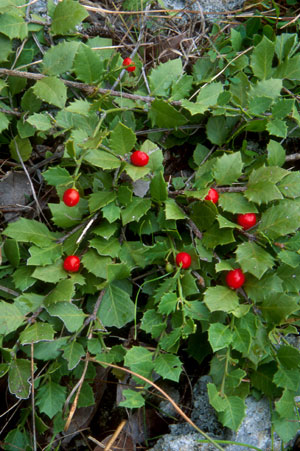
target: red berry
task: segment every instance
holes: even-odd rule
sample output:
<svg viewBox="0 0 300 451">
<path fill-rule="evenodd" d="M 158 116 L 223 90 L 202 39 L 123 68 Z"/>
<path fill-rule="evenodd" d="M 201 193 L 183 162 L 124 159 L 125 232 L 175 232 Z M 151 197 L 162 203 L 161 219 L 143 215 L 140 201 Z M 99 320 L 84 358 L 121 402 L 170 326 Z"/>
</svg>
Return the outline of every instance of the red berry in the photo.
<svg viewBox="0 0 300 451">
<path fill-rule="evenodd" d="M 80 199 L 80 196 L 77 190 L 72 188 L 70 188 L 65 191 L 63 195 L 63 202 L 64 202 L 66 206 L 71 207 L 76 206 Z"/>
<path fill-rule="evenodd" d="M 76 272 L 79 270 L 80 266 L 80 258 L 74 255 L 70 255 L 65 258 L 63 265 L 64 269 L 69 272 Z"/>
<path fill-rule="evenodd" d="M 126 71 L 131 72 L 132 72 L 136 69 L 136 65 L 135 67 L 134 63 L 131 58 L 128 57 L 123 60 L 123 66 L 125 66 Z"/>
<path fill-rule="evenodd" d="M 147 165 L 149 160 L 149 158 L 148 154 L 142 151 L 134 151 L 131 155 L 131 157 L 130 158 L 133 165 L 141 167 Z"/>
<path fill-rule="evenodd" d="M 236 269 L 228 272 L 226 276 L 226 282 L 229 287 L 233 289 L 235 289 L 239 288 L 244 284 L 245 280 L 245 276 L 241 269 Z"/>
<path fill-rule="evenodd" d="M 208 194 L 205 198 L 205 200 L 207 200 L 211 201 L 216 204 L 218 202 L 219 196 L 218 192 L 215 189 L 211 188 L 208 193 Z"/>
<path fill-rule="evenodd" d="M 254 213 L 248 213 L 246 214 L 239 214 L 237 218 L 237 220 L 238 224 L 242 226 L 244 230 L 247 230 L 251 228 L 255 225 L 257 221 L 256 214 Z"/>
<path fill-rule="evenodd" d="M 184 252 L 181 252 L 176 255 L 176 262 L 177 266 L 183 265 L 182 266 L 182 268 L 185 269 L 189 268 L 191 264 L 191 257 L 188 253 Z"/>
</svg>

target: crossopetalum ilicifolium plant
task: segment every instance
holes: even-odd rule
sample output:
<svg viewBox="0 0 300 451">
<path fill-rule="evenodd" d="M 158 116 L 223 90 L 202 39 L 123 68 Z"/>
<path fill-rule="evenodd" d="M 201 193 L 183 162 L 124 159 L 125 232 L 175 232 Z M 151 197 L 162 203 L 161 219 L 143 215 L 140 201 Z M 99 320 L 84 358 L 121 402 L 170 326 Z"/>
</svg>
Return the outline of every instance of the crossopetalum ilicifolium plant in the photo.
<svg viewBox="0 0 300 451">
<path fill-rule="evenodd" d="M 300 353 L 289 338 L 298 335 L 300 275 L 300 176 L 285 149 L 299 136 L 300 119 L 297 94 L 300 86 L 300 54 L 297 34 L 284 32 L 277 35 L 262 27 L 260 19 L 252 19 L 225 35 L 217 30 L 210 36 L 214 44 L 185 74 L 180 57 L 160 64 L 148 71 L 146 85 L 139 58 L 134 57 L 135 71 L 125 73 L 115 88 L 119 93 L 111 96 L 108 87 L 116 83 L 123 69 L 123 57 L 111 47 L 111 40 L 98 37 L 83 40 L 74 29 L 88 14 L 83 6 L 72 0 L 64 0 L 56 6 L 49 1 L 50 25 L 46 27 L 37 20 L 26 23 L 21 1 L 12 0 L 0 6 L 0 80 L 1 98 L 0 127 L 3 158 L 12 158 L 20 171 L 42 148 L 43 163 L 30 169 L 42 171 L 43 192 L 35 218 L 23 217 L 5 226 L 2 236 L 0 326 L 2 359 L 0 374 L 7 377 L 9 391 L 22 401 L 30 398 L 33 373 L 35 393 L 35 416 L 40 437 L 51 424 L 53 437 L 63 429 L 69 410 L 62 412 L 71 389 L 81 376 L 86 361 L 90 360 L 77 407 L 93 405 L 94 401 L 92 386 L 97 361 L 121 364 L 150 379 L 154 374 L 178 383 L 182 373 L 182 349 L 199 364 L 209 357 L 212 381 L 208 386 L 209 399 L 224 426 L 237 430 L 245 415 L 245 398 L 251 393 L 267 396 L 273 402 L 272 425 L 283 442 L 288 442 L 299 429 L 297 405 L 294 400 L 299 393 Z M 31 438 L 24 426 L 32 410 L 26 402 L 18 427 L 9 432 L 5 440 L 31 450 Z M 147 396 L 147 385 L 139 391 L 125 390 L 121 406 L 132 408 L 143 406 Z M 242 269 L 246 282 L 237 290 L 226 285 L 226 274 L 233 269 Z M 258 222 L 247 231 L 237 221 L 237 215 L 255 213 Z M 150 157 L 144 166 L 134 165 L 129 157 L 135 149 L 144 152 Z M 130 327 L 134 345 L 110 344 L 110 332 L 127 339 Z M 181 252 L 191 255 L 191 265 L 184 268 L 176 265 L 176 255 Z M 65 204 L 63 196 L 67 189 L 77 189 L 76 205 Z M 166 176 L 165 169 L 170 153 L 179 173 Z M 63 264 L 68 256 L 77 256 L 77 269 Z M 216 202 L 205 199 L 212 187 L 220 194 Z M 34 68 L 36 79 L 25 69 Z"/>
</svg>

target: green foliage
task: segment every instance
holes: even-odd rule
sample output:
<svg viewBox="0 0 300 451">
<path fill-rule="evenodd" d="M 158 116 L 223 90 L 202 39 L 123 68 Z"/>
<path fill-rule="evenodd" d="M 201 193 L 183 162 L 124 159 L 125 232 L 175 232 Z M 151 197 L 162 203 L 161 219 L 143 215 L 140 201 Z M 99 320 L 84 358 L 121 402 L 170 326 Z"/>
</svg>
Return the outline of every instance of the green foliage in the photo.
<svg viewBox="0 0 300 451">
<path fill-rule="evenodd" d="M 273 402 L 272 424 L 283 442 L 288 442 L 300 427 L 294 400 L 299 394 L 300 351 L 292 343 L 289 336 L 296 335 L 299 324 L 300 256 L 300 174 L 293 160 L 294 141 L 299 135 L 300 52 L 297 33 L 271 33 L 253 18 L 227 32 L 214 27 L 211 35 L 214 45 L 197 58 L 187 75 L 180 57 L 156 64 L 140 76 L 142 53 L 136 55 L 137 70 L 122 77 L 122 57 L 107 38 L 91 38 L 85 33 L 87 9 L 77 1 L 47 2 L 51 26 L 28 22 L 15 0 L 0 5 L 0 61 L 2 68 L 16 67 L 40 69 L 40 76 L 30 80 L 14 75 L 1 79 L 0 142 L 4 164 L 11 158 L 17 174 L 26 166 L 38 190 L 40 205 L 36 207 L 36 198 L 11 222 L 5 222 L 2 232 L 2 251 L 0 316 L 1 376 L 7 375 L 9 393 L 24 401 L 30 399 L 34 373 L 36 413 L 42 423 L 61 434 L 70 411 L 69 394 L 82 375 L 84 361 L 90 361 L 77 406 L 93 405 L 93 384 L 96 362 L 118 363 L 159 384 L 161 378 L 179 383 L 186 352 L 198 362 L 209 357 L 212 382 L 208 386 L 209 399 L 224 426 L 237 431 L 245 415 L 245 399 L 252 389 Z M 149 384 L 134 376 L 141 390 L 124 390 L 120 407 L 135 408 L 144 406 L 149 396 Z M 4 449 L 32 449 L 30 438 L 22 422 L 5 437 Z M 226 272 L 239 266 L 245 274 L 246 281 L 241 289 L 233 290 L 225 285 Z M 237 225 L 237 214 L 257 213 L 257 225 L 247 232 Z M 62 200 L 64 191 L 73 187 L 80 193 L 80 202 L 74 207 L 67 207 Z M 63 261 L 68 254 L 80 257 L 80 271 L 72 273 L 64 270 Z M 132 150 L 141 150 L 149 156 L 149 163 L 142 167 L 133 166 L 130 159 Z M 176 266 L 176 255 L 183 251 L 191 254 L 192 264 L 187 270 Z M 210 188 L 216 188 L 220 195 L 217 204 L 204 200 Z M 143 2 L 126 0 L 125 9 L 140 8 Z M 134 338 L 134 346 L 123 345 L 124 337 Z M 200 335 L 205 352 L 194 344 Z"/>
</svg>

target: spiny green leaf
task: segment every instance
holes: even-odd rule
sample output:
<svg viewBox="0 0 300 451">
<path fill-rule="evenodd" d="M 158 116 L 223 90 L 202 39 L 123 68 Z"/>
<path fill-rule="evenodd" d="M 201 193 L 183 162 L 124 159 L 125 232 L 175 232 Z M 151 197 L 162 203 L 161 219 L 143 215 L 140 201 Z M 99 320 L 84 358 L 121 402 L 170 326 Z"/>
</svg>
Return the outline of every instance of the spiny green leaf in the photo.
<svg viewBox="0 0 300 451">
<path fill-rule="evenodd" d="M 34 94 L 39 98 L 44 101 L 48 103 L 56 106 L 59 108 L 64 108 L 67 97 L 67 89 L 63 82 L 59 79 L 55 77 L 46 77 L 37 81 L 33 88 Z"/>
<path fill-rule="evenodd" d="M 85 351 L 82 345 L 74 340 L 72 340 L 72 341 L 63 347 L 63 357 L 67 360 L 68 364 L 68 369 L 71 370 L 75 368 L 78 364 L 83 356 L 85 355 Z"/>
<path fill-rule="evenodd" d="M 39 388 L 36 399 L 36 404 L 38 405 L 40 412 L 45 413 L 49 418 L 53 418 L 57 413 L 61 411 L 66 398 L 66 387 L 58 384 L 50 379 L 46 384 Z"/>
<path fill-rule="evenodd" d="M 88 16 L 88 13 L 85 8 L 76 1 L 72 0 L 63 0 L 57 4 L 52 18 L 51 33 L 55 35 L 62 34 L 66 33 L 72 29 Z"/>
<path fill-rule="evenodd" d="M 133 320 L 134 314 L 134 305 L 128 293 L 121 288 L 114 282 L 112 282 L 107 286 L 106 291 L 104 295 L 99 309 L 97 315 L 103 325 L 108 327 L 113 326 L 119 328 L 123 327 L 124 325 Z"/>
<path fill-rule="evenodd" d="M 136 142 L 136 136 L 134 132 L 128 127 L 121 122 L 119 122 L 116 126 L 111 132 L 109 144 L 111 149 L 118 155 L 124 155 L 132 150 Z"/>
<path fill-rule="evenodd" d="M 259 44 L 255 46 L 251 56 L 251 67 L 253 71 L 254 75 L 261 79 L 267 79 L 271 77 L 272 71 L 272 64 L 275 48 L 275 46 L 273 42 L 269 40 L 265 35 Z"/>
<path fill-rule="evenodd" d="M 243 243 L 238 246 L 236 251 L 237 261 L 245 272 L 249 272 L 259 279 L 263 276 L 263 275 L 268 269 L 273 267 L 274 263 L 274 258 L 267 252 L 261 247 L 252 241 L 252 242 Z"/>
<path fill-rule="evenodd" d="M 182 62 L 180 58 L 175 59 L 167 61 L 166 63 L 162 63 L 157 67 L 152 70 L 149 77 L 149 82 L 151 91 L 151 95 L 160 96 L 168 96 L 170 88 L 173 82 L 177 81 L 178 77 L 182 74 Z"/>
<path fill-rule="evenodd" d="M 154 370 L 161 376 L 165 379 L 174 380 L 172 381 L 178 382 L 182 370 L 181 367 L 182 364 L 179 357 L 171 354 L 167 354 L 161 353 L 154 361 Z"/>
<path fill-rule="evenodd" d="M 11 362 L 8 374 L 8 385 L 10 393 L 14 394 L 17 398 L 22 399 L 26 399 L 30 396 L 31 388 L 29 381 L 31 377 L 31 363 L 29 360 L 21 359 L 15 359 Z"/>
<path fill-rule="evenodd" d="M 211 324 L 208 330 L 208 336 L 209 342 L 214 352 L 227 347 L 231 344 L 232 340 L 233 337 L 229 327 L 224 325 L 220 323 L 214 323 L 212 324 Z"/>
<path fill-rule="evenodd" d="M 208 308 L 211 312 L 220 311 L 231 313 L 238 307 L 239 303 L 238 296 L 235 291 L 229 289 L 229 288 L 221 286 L 217 286 L 213 287 L 210 287 L 205 291 L 204 296 L 204 302 Z"/>
<path fill-rule="evenodd" d="M 72 69 L 74 57 L 80 43 L 73 41 L 69 42 L 63 41 L 54 46 L 51 46 L 49 50 L 48 49 L 43 58 L 43 63 L 42 65 L 43 69 L 43 73 L 46 75 L 54 76 L 62 74 Z"/>
<path fill-rule="evenodd" d="M 11 39 L 18 38 L 22 40 L 26 38 L 28 33 L 28 29 L 27 24 L 22 17 L 16 14 L 10 13 L 5 12 L 0 15 L 0 25 L 1 33 L 7 36 Z"/>
<path fill-rule="evenodd" d="M 36 322 L 23 331 L 20 335 L 20 343 L 24 345 L 26 344 L 37 343 L 43 341 L 52 341 L 54 336 L 54 332 L 55 332 L 52 326 L 48 323 Z"/>
<path fill-rule="evenodd" d="M 25 318 L 21 311 L 13 304 L 7 303 L 9 302 L 0 301 L 0 334 L 6 335 L 10 333 L 15 331 L 23 322 Z"/>
<path fill-rule="evenodd" d="M 74 332 L 78 331 L 81 327 L 86 316 L 77 306 L 69 302 L 59 302 L 55 304 L 48 305 L 47 308 L 48 313 L 52 316 L 59 317 L 64 323 L 66 327 L 69 332 Z"/>
</svg>

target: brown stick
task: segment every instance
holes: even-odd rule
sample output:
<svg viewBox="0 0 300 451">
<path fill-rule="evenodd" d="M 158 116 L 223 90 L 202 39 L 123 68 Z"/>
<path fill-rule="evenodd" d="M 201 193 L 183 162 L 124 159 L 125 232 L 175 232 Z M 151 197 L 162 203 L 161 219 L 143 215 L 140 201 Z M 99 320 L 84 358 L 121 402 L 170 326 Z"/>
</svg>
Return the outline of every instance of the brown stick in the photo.
<svg viewBox="0 0 300 451">
<path fill-rule="evenodd" d="M 149 96 L 144 96 L 117 91 L 109 89 L 101 88 L 80 82 L 76 82 L 68 80 L 60 79 L 66 86 L 79 89 L 86 92 L 90 95 L 98 93 L 105 95 L 110 95 L 114 97 L 121 97 L 133 100 L 140 100 L 146 103 L 152 103 L 155 99 L 155 97 Z M 33 80 L 37 81 L 42 79 L 46 77 L 45 75 L 41 74 L 15 70 L 0 68 L 0 74 L 10 76 L 24 78 Z M 181 101 L 172 101 L 171 104 L 177 106 L 181 105 Z"/>
</svg>

